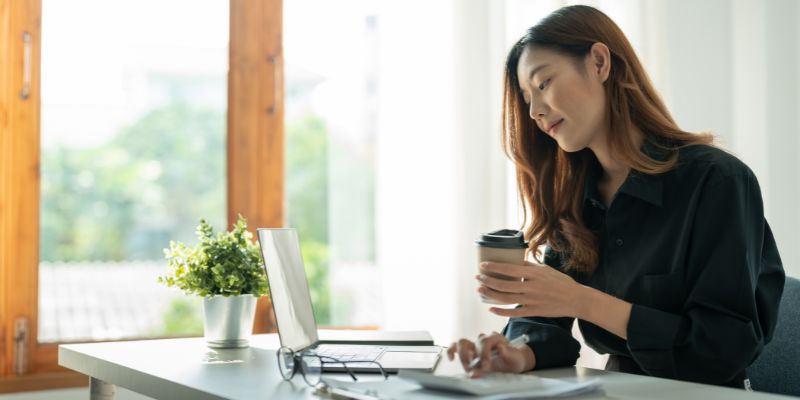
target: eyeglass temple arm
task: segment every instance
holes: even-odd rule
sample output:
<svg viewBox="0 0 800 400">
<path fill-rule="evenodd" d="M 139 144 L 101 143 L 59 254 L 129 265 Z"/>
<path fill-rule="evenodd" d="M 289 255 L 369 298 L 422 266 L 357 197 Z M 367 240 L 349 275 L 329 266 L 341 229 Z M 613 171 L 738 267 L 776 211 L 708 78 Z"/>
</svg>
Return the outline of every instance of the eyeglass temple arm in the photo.
<svg viewBox="0 0 800 400">
<path fill-rule="evenodd" d="M 335 363 L 340 364 L 344 367 L 346 371 L 354 381 L 358 381 L 357 377 L 347 365 L 347 363 L 339 360 L 335 358 L 326 356 L 318 356 L 323 364 L 325 361 L 326 363 L 325 359 L 330 360 L 329 363 Z"/>
</svg>

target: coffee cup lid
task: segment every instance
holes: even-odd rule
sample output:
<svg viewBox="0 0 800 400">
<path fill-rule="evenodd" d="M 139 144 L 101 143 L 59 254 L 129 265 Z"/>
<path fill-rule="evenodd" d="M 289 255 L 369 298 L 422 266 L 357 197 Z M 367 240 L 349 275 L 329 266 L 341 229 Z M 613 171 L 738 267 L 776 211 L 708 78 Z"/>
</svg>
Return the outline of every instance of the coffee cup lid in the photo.
<svg viewBox="0 0 800 400">
<path fill-rule="evenodd" d="M 519 249 L 528 247 L 528 243 L 524 239 L 523 231 L 509 229 L 502 229 L 482 234 L 475 242 L 477 245 L 487 247 L 496 248 Z"/>
</svg>

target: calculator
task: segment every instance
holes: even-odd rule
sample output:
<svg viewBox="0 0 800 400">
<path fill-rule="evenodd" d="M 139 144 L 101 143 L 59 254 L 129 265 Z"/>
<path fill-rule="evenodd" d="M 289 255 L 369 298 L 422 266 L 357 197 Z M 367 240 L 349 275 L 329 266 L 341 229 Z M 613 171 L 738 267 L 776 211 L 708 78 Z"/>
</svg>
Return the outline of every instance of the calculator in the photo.
<svg viewBox="0 0 800 400">
<path fill-rule="evenodd" d="M 480 396 L 507 393 L 519 392 L 538 389 L 542 388 L 543 384 L 539 377 L 529 374 L 503 373 L 488 373 L 477 379 L 471 378 L 466 374 L 440 375 L 410 370 L 400 370 L 398 374 L 399 378 L 418 384 L 427 389 L 439 390 Z"/>
</svg>

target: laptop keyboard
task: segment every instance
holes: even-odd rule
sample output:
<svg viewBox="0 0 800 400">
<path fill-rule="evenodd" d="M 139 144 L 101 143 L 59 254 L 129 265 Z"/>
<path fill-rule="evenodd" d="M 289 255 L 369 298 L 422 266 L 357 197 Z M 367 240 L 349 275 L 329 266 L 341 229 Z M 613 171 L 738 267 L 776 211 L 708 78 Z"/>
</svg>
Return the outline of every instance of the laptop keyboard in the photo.
<svg viewBox="0 0 800 400">
<path fill-rule="evenodd" d="M 346 362 L 367 361 L 376 361 L 384 351 L 386 347 L 378 346 L 371 346 L 355 345 L 351 346 L 345 345 L 327 345 L 323 344 L 314 349 L 316 354 L 333 358 Z"/>
</svg>

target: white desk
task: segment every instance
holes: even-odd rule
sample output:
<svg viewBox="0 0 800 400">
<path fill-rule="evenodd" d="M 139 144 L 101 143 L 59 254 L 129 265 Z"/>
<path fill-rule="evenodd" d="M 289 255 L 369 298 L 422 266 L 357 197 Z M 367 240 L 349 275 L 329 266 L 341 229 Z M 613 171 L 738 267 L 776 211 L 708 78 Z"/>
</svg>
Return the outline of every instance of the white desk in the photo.
<svg viewBox="0 0 800 400">
<path fill-rule="evenodd" d="M 158 399 L 298 399 L 315 398 L 299 374 L 290 382 L 283 381 L 278 370 L 275 351 L 279 346 L 277 334 L 254 335 L 249 349 L 214 350 L 207 348 L 202 338 L 172 339 L 64 345 L 59 346 L 59 364 L 90 376 L 92 399 L 113 399 L 115 385 Z M 643 398 L 666 399 L 767 399 L 792 398 L 727 388 L 576 367 L 537 371 L 538 376 L 577 380 L 600 376 L 606 395 L 589 398 L 639 399 Z M 460 365 L 448 361 L 445 355 L 436 370 L 460 370 Z"/>
</svg>

